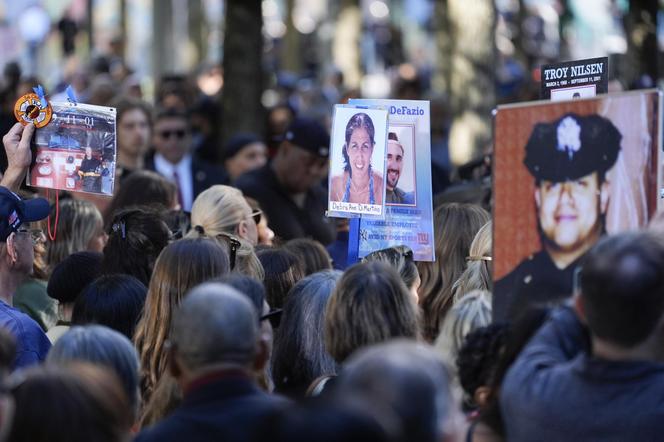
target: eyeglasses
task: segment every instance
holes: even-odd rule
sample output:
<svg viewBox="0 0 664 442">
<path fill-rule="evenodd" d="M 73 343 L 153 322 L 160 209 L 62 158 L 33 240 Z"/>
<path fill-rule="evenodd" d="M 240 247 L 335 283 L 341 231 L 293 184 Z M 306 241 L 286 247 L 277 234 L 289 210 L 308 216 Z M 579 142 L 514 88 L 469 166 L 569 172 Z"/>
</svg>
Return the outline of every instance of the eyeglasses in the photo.
<svg viewBox="0 0 664 442">
<path fill-rule="evenodd" d="M 253 219 L 256 225 L 260 224 L 260 223 L 262 219 L 262 212 L 261 210 L 257 210 L 250 215 Z"/>
<path fill-rule="evenodd" d="M 34 229 L 18 228 L 17 233 L 25 234 L 29 234 L 33 245 L 36 245 L 42 242 L 45 242 L 46 239 L 43 230 L 39 229 Z"/>
<path fill-rule="evenodd" d="M 232 270 L 235 268 L 237 251 L 241 246 L 241 242 L 237 238 L 232 235 L 225 233 L 220 233 L 215 236 L 218 240 L 224 241 L 227 244 L 229 249 L 229 253 L 230 269 Z"/>
<path fill-rule="evenodd" d="M 170 137 L 174 135 L 177 139 L 182 139 L 187 135 L 187 131 L 183 129 L 180 129 L 176 130 L 167 130 L 159 131 L 158 134 L 161 138 L 165 139 L 169 139 Z"/>
<path fill-rule="evenodd" d="M 279 326 L 283 310 L 284 309 L 276 308 L 278 309 L 273 309 L 264 315 L 263 315 L 259 318 L 260 322 L 264 321 L 265 320 L 269 320 L 271 325 L 273 328 L 277 328 Z"/>
</svg>

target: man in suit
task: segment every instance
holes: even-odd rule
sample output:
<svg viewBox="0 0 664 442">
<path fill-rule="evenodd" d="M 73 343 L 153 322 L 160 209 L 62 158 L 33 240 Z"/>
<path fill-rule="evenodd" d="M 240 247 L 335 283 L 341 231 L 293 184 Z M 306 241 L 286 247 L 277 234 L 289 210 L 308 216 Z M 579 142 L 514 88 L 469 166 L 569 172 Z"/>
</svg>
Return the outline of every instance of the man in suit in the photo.
<svg viewBox="0 0 664 442">
<path fill-rule="evenodd" d="M 285 399 L 267 394 L 259 389 L 252 374 L 254 370 L 263 368 L 269 357 L 268 344 L 260 331 L 259 314 L 246 296 L 227 285 L 218 283 L 208 283 L 199 286 L 189 293 L 174 316 L 169 345 L 169 370 L 177 380 L 183 392 L 183 402 L 164 420 L 139 434 L 135 442 L 166 441 L 250 441 L 255 437 L 264 420 L 289 404 Z"/>
<path fill-rule="evenodd" d="M 221 169 L 198 158 L 191 150 L 192 143 L 189 119 L 185 113 L 177 109 L 168 108 L 158 111 L 155 117 L 153 139 L 154 153 L 146 159 L 146 168 L 155 171 L 176 184 L 178 188 L 178 197 L 181 208 L 186 211 L 190 211 L 194 200 L 200 193 L 215 184 L 227 184 L 228 180 L 225 172 Z"/>
</svg>

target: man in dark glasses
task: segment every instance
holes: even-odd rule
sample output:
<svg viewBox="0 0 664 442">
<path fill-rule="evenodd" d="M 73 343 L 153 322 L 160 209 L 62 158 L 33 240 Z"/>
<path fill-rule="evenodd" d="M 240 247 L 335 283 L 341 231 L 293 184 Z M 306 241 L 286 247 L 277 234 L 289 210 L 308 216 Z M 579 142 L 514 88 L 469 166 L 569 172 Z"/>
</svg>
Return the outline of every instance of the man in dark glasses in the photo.
<svg viewBox="0 0 664 442">
<path fill-rule="evenodd" d="M 153 156 L 146 158 L 146 168 L 157 172 L 175 183 L 178 188 L 178 198 L 181 208 L 186 211 L 190 211 L 194 200 L 199 193 L 215 184 L 227 184 L 227 176 L 223 170 L 198 158 L 192 151 L 192 141 L 190 123 L 187 114 L 177 109 L 164 109 L 157 112 L 155 119 L 152 140 L 155 152 Z"/>
</svg>

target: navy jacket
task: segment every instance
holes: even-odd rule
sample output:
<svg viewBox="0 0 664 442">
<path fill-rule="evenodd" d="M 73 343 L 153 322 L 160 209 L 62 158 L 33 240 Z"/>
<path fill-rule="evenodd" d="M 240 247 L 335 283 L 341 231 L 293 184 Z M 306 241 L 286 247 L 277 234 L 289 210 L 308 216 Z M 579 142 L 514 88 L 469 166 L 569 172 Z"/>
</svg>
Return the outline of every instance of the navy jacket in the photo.
<svg viewBox="0 0 664 442">
<path fill-rule="evenodd" d="M 51 346 L 50 342 L 46 335 L 41 328 L 32 318 L 15 308 L 0 300 L 0 326 L 6 329 L 13 335 L 16 340 L 16 358 L 14 364 L 15 369 L 24 368 L 44 361 Z"/>
<path fill-rule="evenodd" d="M 500 404 L 508 441 L 653 441 L 662 439 L 664 432 L 664 364 L 648 361 L 610 361 L 590 356 L 583 350 L 589 347 L 586 332 L 571 309 L 564 306 L 552 313 L 551 318 L 537 333 L 524 349 L 506 375 L 500 393 Z"/>
<path fill-rule="evenodd" d="M 154 426 L 143 431 L 136 437 L 135 442 L 202 442 L 209 441 L 242 442 L 255 440 L 263 420 L 289 403 L 279 396 L 272 396 L 263 392 L 245 375 L 238 372 L 227 372 L 210 376 L 198 382 L 187 391 L 180 406 L 170 415 Z"/>
</svg>

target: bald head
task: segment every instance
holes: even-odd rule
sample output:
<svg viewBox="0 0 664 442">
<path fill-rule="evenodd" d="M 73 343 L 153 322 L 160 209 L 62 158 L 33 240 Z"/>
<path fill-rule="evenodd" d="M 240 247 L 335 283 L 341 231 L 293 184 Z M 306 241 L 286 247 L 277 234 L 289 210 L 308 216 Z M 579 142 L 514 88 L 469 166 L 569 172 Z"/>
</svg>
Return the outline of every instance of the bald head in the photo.
<svg viewBox="0 0 664 442">
<path fill-rule="evenodd" d="M 246 297 L 228 285 L 219 283 L 205 283 L 191 290 L 175 314 L 170 339 L 180 362 L 190 371 L 194 371 L 218 364 L 233 364 L 250 368 L 256 355 L 259 336 L 259 328 L 255 309 Z"/>
<path fill-rule="evenodd" d="M 390 421 L 398 425 L 396 440 L 438 441 L 450 430 L 444 426 L 449 420 L 452 411 L 453 399 L 450 389 L 447 371 L 443 361 L 430 346 L 405 339 L 399 339 L 365 348 L 357 352 L 347 361 L 341 374 L 338 379 L 336 391 L 343 396 L 353 397 L 371 404 L 381 416 L 381 422 Z"/>
</svg>

